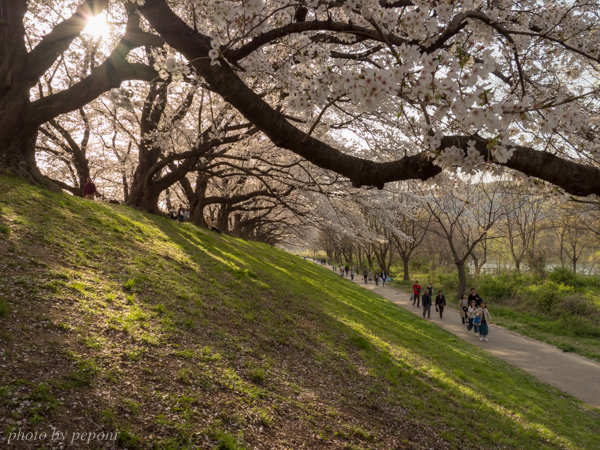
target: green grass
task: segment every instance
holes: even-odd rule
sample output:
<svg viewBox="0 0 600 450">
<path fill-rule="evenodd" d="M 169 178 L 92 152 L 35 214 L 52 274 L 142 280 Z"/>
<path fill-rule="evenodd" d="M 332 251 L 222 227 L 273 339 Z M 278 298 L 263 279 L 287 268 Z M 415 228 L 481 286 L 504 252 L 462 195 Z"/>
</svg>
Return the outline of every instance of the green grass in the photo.
<svg viewBox="0 0 600 450">
<path fill-rule="evenodd" d="M 10 311 L 10 307 L 7 300 L 1 297 L 0 298 L 0 318 L 7 318 L 8 316 Z"/>
<path fill-rule="evenodd" d="M 82 419 L 78 427 L 101 423 L 119 433 L 122 446 L 150 449 L 286 447 L 320 448 L 326 443 L 333 448 L 550 448 L 595 449 L 600 431 L 600 412 L 323 268 L 264 244 L 242 241 L 119 206 L 101 204 L 42 191 L 12 179 L 0 178 L 0 223 L 10 231 L 0 234 L 0 250 L 20 255 L 19 268 L 7 267 L 0 275 L 0 298 L 15 294 L 7 320 L 18 330 L 18 339 L 3 341 L 9 360 L 21 361 L 15 369 L 0 373 L 0 416 L 17 414 L 14 394 L 64 401 L 63 405 L 18 413 L 32 425 L 47 422 L 75 432 L 72 417 L 90 417 L 90 424 Z M 29 362 L 21 360 L 23 336 L 48 330 L 28 352 L 36 357 Z M 42 364 L 55 369 L 40 376 Z M 30 253 L 45 264 L 32 264 Z"/>
</svg>

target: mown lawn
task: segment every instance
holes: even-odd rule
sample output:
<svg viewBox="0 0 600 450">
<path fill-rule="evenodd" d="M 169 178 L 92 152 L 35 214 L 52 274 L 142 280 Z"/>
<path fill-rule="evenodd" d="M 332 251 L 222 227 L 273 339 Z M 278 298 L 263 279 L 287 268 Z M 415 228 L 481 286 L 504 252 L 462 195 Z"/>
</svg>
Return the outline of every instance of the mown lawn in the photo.
<svg viewBox="0 0 600 450">
<path fill-rule="evenodd" d="M 117 431 L 121 445 L 130 448 L 182 449 L 203 448 L 352 448 L 356 449 L 425 448 L 597 448 L 600 431 L 600 411 L 590 407 L 315 264 L 266 245 L 242 241 L 119 206 L 101 204 L 53 194 L 6 178 L 0 178 L 0 419 L 0 428 L 6 439 L 19 428 L 30 431 L 48 429 L 49 423 L 73 437 L 78 431 Z M 104 443 L 94 440 L 85 448 L 100 448 Z"/>
</svg>

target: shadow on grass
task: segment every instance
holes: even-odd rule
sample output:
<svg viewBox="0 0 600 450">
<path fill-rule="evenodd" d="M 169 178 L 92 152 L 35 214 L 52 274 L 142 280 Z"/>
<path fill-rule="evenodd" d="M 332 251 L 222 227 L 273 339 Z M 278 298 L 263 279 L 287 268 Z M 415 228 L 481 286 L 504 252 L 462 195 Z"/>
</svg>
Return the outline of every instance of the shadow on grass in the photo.
<svg viewBox="0 0 600 450">
<path fill-rule="evenodd" d="M 377 401 L 401 407 L 407 416 L 396 418 L 399 427 L 408 418 L 425 424 L 433 420 L 449 431 L 443 437 L 452 443 L 458 435 L 477 445 L 491 443 L 513 447 L 547 447 L 592 448 L 600 429 L 599 412 L 447 333 L 371 293 L 340 278 L 336 273 L 263 244 L 246 242 L 122 207 L 98 204 L 23 187 L 25 195 L 4 207 L 1 225 L 11 227 L 7 235 L 57 246 L 53 251 L 63 255 L 61 268 L 103 277 L 122 298 L 120 313 L 130 330 L 152 326 L 161 339 L 151 344 L 136 342 L 142 356 L 155 351 L 175 335 L 196 336 L 198 329 L 185 330 L 176 322 L 188 317 L 191 308 L 202 308 L 198 316 L 215 337 L 215 342 L 234 356 L 219 362 L 227 373 L 243 378 L 237 359 L 243 345 L 248 345 L 253 359 L 271 361 L 277 371 L 287 371 L 295 382 L 312 393 L 311 404 L 334 404 L 342 400 L 360 409 L 360 419 L 370 424 L 370 409 Z M 92 296 L 83 286 L 79 294 L 81 309 L 91 317 L 109 317 L 105 298 Z M 176 365 L 163 367 L 166 380 L 187 379 Z M 272 389 L 283 393 L 284 380 L 274 379 Z M 312 380 L 302 375 L 307 365 L 315 368 Z M 39 270 L 42 277 L 53 278 L 51 267 Z M 130 294 L 121 286 L 132 279 Z M 129 349 L 128 358 L 135 362 L 135 349 Z M 136 335 L 116 325 L 118 333 Z M 81 350 L 72 344 L 65 349 L 75 352 Z M 89 353 L 99 358 L 102 352 L 91 349 Z M 116 378 L 115 385 L 123 387 L 125 380 Z M 84 393 L 86 386 L 76 387 Z"/>
</svg>

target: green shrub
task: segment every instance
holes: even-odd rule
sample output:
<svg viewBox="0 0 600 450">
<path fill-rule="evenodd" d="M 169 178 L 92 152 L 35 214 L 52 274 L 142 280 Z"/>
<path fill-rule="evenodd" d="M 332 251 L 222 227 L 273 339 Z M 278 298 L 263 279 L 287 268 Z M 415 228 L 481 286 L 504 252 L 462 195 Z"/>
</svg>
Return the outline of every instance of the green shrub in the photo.
<svg viewBox="0 0 600 450">
<path fill-rule="evenodd" d="M 579 284 L 578 276 L 570 270 L 566 268 L 561 267 L 557 267 L 548 275 L 548 279 L 556 283 L 571 286 L 578 286 Z"/>
<path fill-rule="evenodd" d="M 452 272 L 454 273 L 446 274 L 442 273 L 438 274 L 434 277 L 434 288 L 440 288 L 444 290 L 451 290 L 456 289 L 459 283 L 458 272 Z M 423 287 L 424 282 L 421 283 Z"/>
</svg>

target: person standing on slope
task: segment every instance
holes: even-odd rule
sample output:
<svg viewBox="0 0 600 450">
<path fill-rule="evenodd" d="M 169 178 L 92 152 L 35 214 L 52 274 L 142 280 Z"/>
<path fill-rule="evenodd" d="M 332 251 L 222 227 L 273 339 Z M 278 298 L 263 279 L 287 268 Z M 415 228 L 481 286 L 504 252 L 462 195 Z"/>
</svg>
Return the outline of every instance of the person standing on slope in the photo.
<svg viewBox="0 0 600 450">
<path fill-rule="evenodd" d="M 419 307 L 420 305 L 420 297 L 421 287 L 419 284 L 418 279 L 413 286 L 413 295 L 414 293 L 413 300 L 413 305 L 414 307 L 416 301 L 417 305 L 415 306 Z"/>
<path fill-rule="evenodd" d="M 428 289 L 426 289 L 424 294 L 421 299 L 423 308 L 423 318 L 427 313 L 427 318 L 430 319 L 431 311 L 432 297 Z"/>
<path fill-rule="evenodd" d="M 436 308 L 436 312 L 439 312 L 440 318 L 441 319 L 443 318 L 443 314 L 444 308 L 446 305 L 446 299 L 441 290 L 439 290 L 435 300 Z"/>
<path fill-rule="evenodd" d="M 91 178 L 87 178 L 87 181 L 85 185 L 84 184 L 83 197 L 86 199 L 95 200 L 96 194 L 97 192 L 95 184 L 93 183 Z"/>
<path fill-rule="evenodd" d="M 490 341 L 487 337 L 489 332 L 488 323 L 493 323 L 491 317 L 484 301 L 482 301 L 479 308 L 477 310 L 477 316 L 480 317 L 480 323 L 479 327 L 480 331 L 480 340 L 485 341 Z"/>
</svg>

